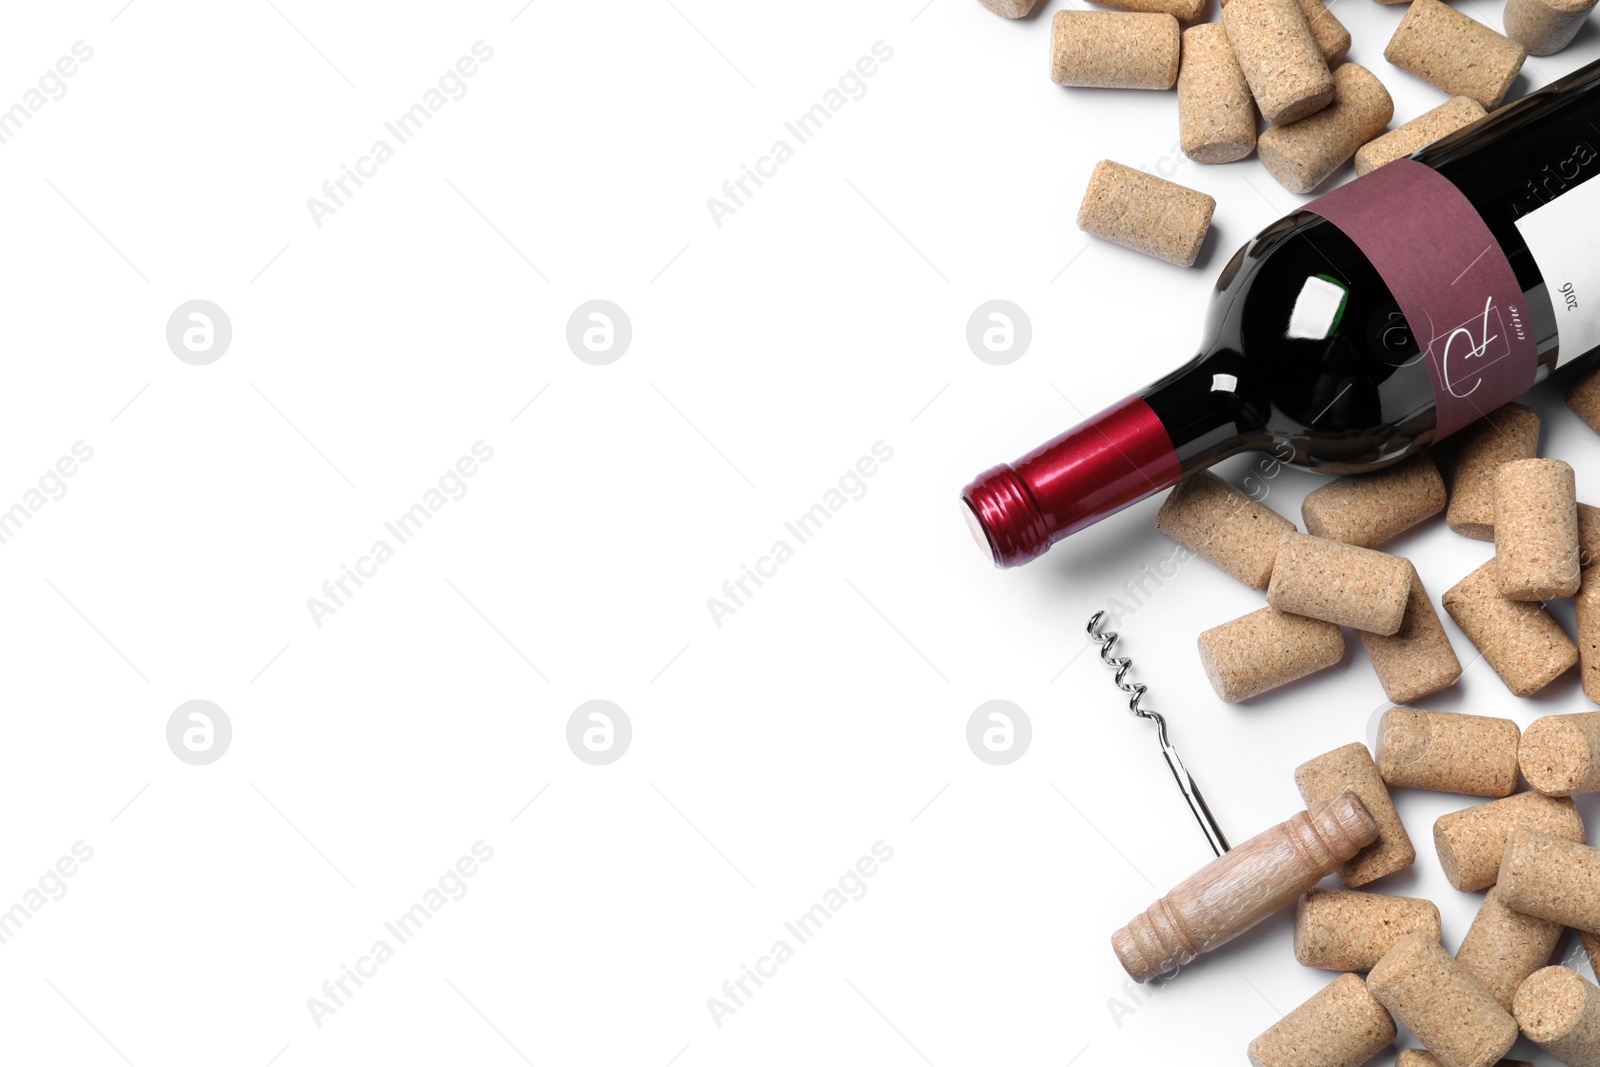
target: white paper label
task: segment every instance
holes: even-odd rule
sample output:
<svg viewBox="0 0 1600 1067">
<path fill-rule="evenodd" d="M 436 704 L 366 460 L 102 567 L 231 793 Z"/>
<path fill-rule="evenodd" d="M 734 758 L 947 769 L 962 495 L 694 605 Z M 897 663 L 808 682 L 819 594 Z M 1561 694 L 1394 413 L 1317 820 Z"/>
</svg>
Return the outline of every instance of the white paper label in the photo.
<svg viewBox="0 0 1600 1067">
<path fill-rule="evenodd" d="M 1589 179 L 1515 221 L 1544 278 L 1556 316 L 1559 349 L 1556 366 L 1564 365 L 1600 346 L 1600 181 Z"/>
</svg>

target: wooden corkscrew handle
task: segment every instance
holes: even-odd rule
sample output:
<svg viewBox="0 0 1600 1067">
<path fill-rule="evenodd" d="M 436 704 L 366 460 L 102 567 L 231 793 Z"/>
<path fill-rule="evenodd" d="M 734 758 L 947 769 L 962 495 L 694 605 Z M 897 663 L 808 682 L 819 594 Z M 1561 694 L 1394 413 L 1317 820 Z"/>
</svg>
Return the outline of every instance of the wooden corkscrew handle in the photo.
<svg viewBox="0 0 1600 1067">
<path fill-rule="evenodd" d="M 1112 936 L 1112 945 L 1123 966 L 1136 981 L 1143 982 L 1179 967 L 1247 930 L 1300 896 L 1377 837 L 1377 824 L 1354 793 L 1347 790 L 1325 803 L 1300 813 L 1241 844 L 1204 866 Z"/>
</svg>

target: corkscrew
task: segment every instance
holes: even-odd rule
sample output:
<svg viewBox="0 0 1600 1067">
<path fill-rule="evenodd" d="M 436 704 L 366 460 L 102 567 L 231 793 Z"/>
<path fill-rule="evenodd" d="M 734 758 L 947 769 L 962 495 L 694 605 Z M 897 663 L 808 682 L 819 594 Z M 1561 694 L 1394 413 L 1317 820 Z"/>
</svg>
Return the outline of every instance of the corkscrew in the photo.
<svg viewBox="0 0 1600 1067">
<path fill-rule="evenodd" d="M 1124 693 L 1129 695 L 1129 710 L 1134 716 L 1152 721 L 1156 727 L 1158 742 L 1167 765 L 1215 855 L 1220 856 L 1229 850 L 1230 846 L 1193 777 L 1188 771 L 1168 737 L 1166 720 L 1161 714 L 1141 705 L 1148 687 L 1141 683 L 1128 683 L 1127 676 L 1132 664 L 1131 658 L 1114 656 L 1112 652 L 1119 638 L 1118 632 L 1099 630 L 1105 611 L 1098 611 L 1089 619 L 1086 630 L 1089 639 L 1100 645 L 1099 655 L 1105 665 L 1115 671 L 1114 684 Z"/>
</svg>

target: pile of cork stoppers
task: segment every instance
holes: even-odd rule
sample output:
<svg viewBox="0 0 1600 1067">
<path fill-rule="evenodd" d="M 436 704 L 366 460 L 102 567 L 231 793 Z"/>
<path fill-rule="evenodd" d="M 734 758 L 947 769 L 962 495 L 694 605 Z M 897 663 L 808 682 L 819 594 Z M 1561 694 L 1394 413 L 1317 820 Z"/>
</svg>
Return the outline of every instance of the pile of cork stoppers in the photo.
<svg viewBox="0 0 1600 1067">
<path fill-rule="evenodd" d="M 1358 175 L 1410 154 L 1482 117 L 1501 104 L 1527 57 L 1554 54 L 1570 44 L 1597 0 L 1506 0 L 1503 34 L 1436 0 L 1412 0 L 1383 54 L 1389 62 L 1451 95 L 1445 103 L 1385 133 L 1394 112 L 1393 100 L 1375 73 L 1346 59 L 1351 34 L 1320 0 L 1222 0 L 1220 23 L 1200 23 L 1209 0 L 1093 0 L 1114 11 L 1061 10 L 1052 21 L 1051 79 L 1061 86 L 1145 90 L 1177 90 L 1179 146 L 1190 159 L 1205 164 L 1225 164 L 1256 154 L 1271 175 L 1294 194 L 1310 193 L 1353 158 Z M 1208 195 L 1107 159 L 1096 166 L 1078 215 L 1078 226 L 1093 235 L 1177 265 L 1192 266 L 1210 227 L 1216 201 Z M 1039 0 L 981 0 L 998 15 L 1017 19 L 1029 14 Z M 1269 126 L 1258 136 L 1258 114 Z"/>
<path fill-rule="evenodd" d="M 1413 564 L 1376 547 L 1442 512 L 1456 534 L 1494 542 L 1495 556 L 1442 595 L 1443 607 L 1513 694 L 1527 698 L 1579 665 L 1585 694 L 1600 703 L 1600 565 L 1600 510 L 1577 502 L 1573 468 L 1538 454 L 1540 419 L 1531 409 L 1510 403 L 1459 434 L 1452 487 L 1426 453 L 1380 473 L 1340 478 L 1307 495 L 1302 512 L 1306 532 L 1210 473 L 1195 475 L 1175 488 L 1156 516 L 1159 529 L 1235 579 L 1264 592 L 1268 606 L 1200 635 L 1200 659 L 1220 698 L 1244 701 L 1341 661 L 1345 626 L 1357 631 L 1392 706 L 1380 721 L 1375 754 L 1359 742 L 1309 760 L 1294 775 L 1308 809 L 1216 858 L 1111 937 L 1123 967 L 1139 982 L 1168 974 L 1294 904 L 1294 950 L 1300 964 L 1344 973 L 1247 1046 L 1256 1067 L 1358 1067 L 1392 1045 L 1401 1022 L 1428 1050 L 1402 1050 L 1397 1067 L 1487 1067 L 1500 1061 L 1520 1035 L 1573 1067 L 1600 1067 L 1600 988 L 1566 966 L 1547 966 L 1565 929 L 1572 928 L 1600 972 L 1600 849 L 1590 847 L 1573 795 L 1600 792 L 1600 712 L 1541 717 L 1524 731 L 1509 719 L 1405 707 L 1454 684 L 1463 670 Z M 1197 163 L 1227 163 L 1257 153 L 1269 172 L 1293 193 L 1311 192 L 1353 157 L 1360 175 L 1419 149 L 1498 107 L 1527 56 L 1552 54 L 1571 42 L 1596 0 L 1507 0 L 1502 34 L 1435 0 L 1413 0 L 1385 52 L 1387 60 L 1452 95 L 1449 101 L 1388 133 L 1393 101 L 1373 73 L 1344 59 L 1351 37 L 1319 0 L 1224 0 L 1220 24 L 1196 24 L 1206 0 L 1095 0 L 1116 12 L 1060 11 L 1053 21 L 1051 79 L 1064 86 L 1178 90 L 1180 146 Z M 1193 264 L 1216 206 L 1211 197 L 1108 160 L 1097 165 L 1078 218 L 1086 232 L 1182 266 Z M 1390 788 L 1424 789 L 1490 799 L 1437 819 L 1433 843 L 1447 879 L 1459 891 L 1488 891 L 1455 955 L 1442 947 L 1440 914 L 1433 902 L 1360 889 L 1413 864 L 1417 854 L 1390 796 Z M 1600 433 L 1600 368 L 1571 388 L 1567 405 Z M 1579 641 L 1568 637 L 1543 602 L 1572 596 Z M 982 0 L 996 14 L 1022 18 L 1038 0 Z M 1316 887 L 1335 871 L 1345 889 Z M 1270 126 L 1257 138 L 1257 110 Z"/>
<path fill-rule="evenodd" d="M 1451 492 L 1428 453 L 1378 473 L 1339 478 L 1306 495 L 1301 512 L 1307 533 L 1209 472 L 1192 476 L 1172 491 L 1156 515 L 1158 528 L 1235 579 L 1265 592 L 1268 606 L 1200 634 L 1198 651 L 1213 686 L 1224 701 L 1245 700 L 1339 662 L 1344 652 L 1343 626 L 1357 631 L 1392 706 L 1380 720 L 1375 754 L 1359 741 L 1316 757 L 1294 772 L 1307 810 L 1220 856 L 1112 936 L 1113 947 L 1128 973 L 1141 982 L 1165 975 L 1295 902 L 1294 951 L 1301 964 L 1345 973 L 1248 1045 L 1256 1067 L 1359 1067 L 1393 1043 L 1402 1022 L 1429 1051 L 1402 1051 L 1398 1067 L 1489 1067 L 1522 1035 L 1572 1067 L 1600 1067 L 1600 988 L 1566 966 L 1547 966 L 1565 929 L 1573 928 L 1600 973 L 1600 850 L 1590 846 L 1573 794 L 1600 793 L 1600 712 L 1545 716 L 1523 731 L 1510 719 L 1405 707 L 1454 684 L 1463 670 L 1412 562 L 1374 548 L 1442 512 L 1454 532 L 1494 543 L 1495 555 L 1443 594 L 1442 605 L 1513 694 L 1531 697 L 1577 665 L 1586 695 L 1600 703 L 1600 526 L 1600 509 L 1577 502 L 1573 467 L 1538 455 L 1540 417 L 1527 407 L 1509 403 L 1462 432 Z M 1391 798 L 1390 788 L 1424 789 L 1494 799 L 1441 816 L 1432 829 L 1438 859 L 1450 884 L 1464 892 L 1489 891 L 1454 957 L 1442 947 L 1440 913 L 1431 901 L 1355 890 L 1413 865 L 1417 854 Z M 1600 368 L 1575 382 L 1567 405 L 1600 433 Z M 1579 641 L 1574 642 L 1546 608 L 1546 601 L 1573 597 Z M 1344 890 L 1315 888 L 1336 869 Z"/>
<path fill-rule="evenodd" d="M 1442 605 L 1513 694 L 1531 697 L 1577 665 L 1586 695 L 1600 703 L 1600 525 L 1600 510 L 1578 502 L 1573 467 L 1538 455 L 1541 419 L 1527 406 L 1508 404 L 1461 432 L 1451 490 L 1428 453 L 1378 473 L 1338 478 L 1307 494 L 1301 509 L 1306 532 L 1211 473 L 1193 475 L 1173 490 L 1156 515 L 1157 528 L 1238 581 L 1265 592 L 1268 606 L 1200 634 L 1199 655 L 1219 698 L 1245 700 L 1337 663 L 1344 653 L 1343 626 L 1357 631 L 1392 706 L 1381 719 L 1374 753 L 1359 741 L 1316 757 L 1294 772 L 1307 810 L 1220 856 L 1112 936 L 1113 947 L 1127 972 L 1140 982 L 1165 975 L 1295 903 L 1294 950 L 1301 964 L 1345 973 L 1248 1045 L 1256 1067 L 1358 1067 L 1391 1045 L 1402 1022 L 1429 1051 L 1402 1051 L 1398 1067 L 1486 1067 L 1499 1061 L 1521 1034 L 1573 1067 L 1600 1067 L 1600 988 L 1566 966 L 1547 966 L 1565 929 L 1573 928 L 1600 971 L 1600 850 L 1590 846 L 1573 794 L 1600 793 L 1600 712 L 1545 716 L 1523 731 L 1510 719 L 1406 707 L 1455 683 L 1463 670 L 1413 563 L 1376 547 L 1442 513 L 1453 532 L 1494 543 L 1495 555 L 1443 594 Z M 1439 910 L 1431 901 L 1356 890 L 1413 865 L 1417 854 L 1391 798 L 1390 788 L 1424 789 L 1493 799 L 1438 818 L 1432 834 L 1440 864 L 1455 889 L 1488 893 L 1454 957 L 1443 948 Z M 1600 368 L 1573 383 L 1567 405 L 1600 433 Z M 1546 608 L 1546 601 L 1573 597 L 1579 640 L 1574 642 Z M 1335 870 L 1345 889 L 1316 888 Z"/>
<path fill-rule="evenodd" d="M 1600 988 L 1566 966 L 1547 966 L 1565 929 L 1577 930 L 1593 964 L 1600 965 L 1600 850 L 1590 846 L 1573 794 L 1600 793 L 1600 712 L 1545 716 L 1523 731 L 1510 719 L 1405 707 L 1454 684 L 1463 670 L 1413 563 L 1376 547 L 1438 515 L 1459 535 L 1494 542 L 1495 556 L 1444 593 L 1442 605 L 1513 695 L 1531 697 L 1576 665 L 1588 697 L 1600 702 L 1600 565 L 1600 510 L 1578 502 L 1573 467 L 1538 455 L 1541 417 L 1526 406 L 1509 403 L 1460 433 L 1452 487 L 1426 452 L 1383 472 L 1335 479 L 1307 495 L 1301 509 L 1306 532 L 1211 473 L 1193 475 L 1173 490 L 1157 513 L 1157 527 L 1228 575 L 1266 594 L 1268 606 L 1200 634 L 1199 652 L 1210 681 L 1223 701 L 1245 700 L 1337 663 L 1344 653 L 1343 626 L 1357 631 L 1392 706 L 1380 720 L 1375 754 L 1359 741 L 1316 757 L 1294 772 L 1307 810 L 1222 855 L 1112 936 L 1113 947 L 1127 972 L 1141 982 L 1168 973 L 1295 903 L 1295 954 L 1301 964 L 1345 973 L 1248 1045 L 1257 1067 L 1359 1067 L 1396 1041 L 1398 1020 L 1429 1049 L 1402 1051 L 1399 1067 L 1486 1067 L 1499 1061 L 1521 1034 L 1573 1067 L 1600 1067 Z M 1439 909 L 1430 901 L 1356 890 L 1413 865 L 1417 854 L 1391 798 L 1390 788 L 1424 789 L 1494 799 L 1442 816 L 1433 827 L 1435 849 L 1449 883 L 1463 892 L 1489 891 L 1454 957 L 1442 947 Z M 1600 368 L 1573 383 L 1567 406 L 1600 433 Z M 1573 597 L 1579 640 L 1575 643 L 1546 608 L 1548 600 Z M 1318 889 L 1317 881 L 1336 871 L 1345 889 Z"/>
</svg>

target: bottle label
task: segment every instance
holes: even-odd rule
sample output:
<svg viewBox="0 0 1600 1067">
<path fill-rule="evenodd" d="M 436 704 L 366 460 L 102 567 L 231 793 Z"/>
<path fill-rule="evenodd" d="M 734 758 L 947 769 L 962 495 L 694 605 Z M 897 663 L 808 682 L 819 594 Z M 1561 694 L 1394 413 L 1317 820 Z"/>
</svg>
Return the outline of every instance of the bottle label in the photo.
<svg viewBox="0 0 1600 1067">
<path fill-rule="evenodd" d="M 1596 255 L 1594 220 L 1600 217 L 1600 182 L 1585 181 L 1517 219 L 1515 223 L 1543 276 L 1556 315 L 1559 345 L 1556 367 L 1566 364 L 1600 346 L 1600 256 Z"/>
<path fill-rule="evenodd" d="M 1437 440 L 1469 424 L 1532 387 L 1537 369 L 1537 344 L 1523 293 L 1505 253 L 1469 200 L 1446 178 L 1422 163 L 1402 158 L 1307 204 L 1305 209 L 1320 215 L 1341 229 L 1371 261 L 1403 312 L 1432 378 L 1437 406 Z"/>
</svg>

